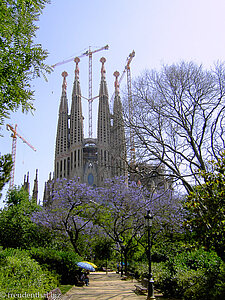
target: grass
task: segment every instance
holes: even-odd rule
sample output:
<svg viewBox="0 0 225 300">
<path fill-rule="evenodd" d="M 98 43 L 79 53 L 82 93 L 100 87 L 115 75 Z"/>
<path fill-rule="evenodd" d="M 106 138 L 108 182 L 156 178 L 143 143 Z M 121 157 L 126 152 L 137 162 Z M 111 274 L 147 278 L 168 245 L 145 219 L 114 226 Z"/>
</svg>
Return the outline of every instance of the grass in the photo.
<svg viewBox="0 0 225 300">
<path fill-rule="evenodd" d="M 65 293 L 66 295 L 66 292 L 70 290 L 73 286 L 74 285 L 60 285 L 59 288 L 64 296 Z"/>
</svg>

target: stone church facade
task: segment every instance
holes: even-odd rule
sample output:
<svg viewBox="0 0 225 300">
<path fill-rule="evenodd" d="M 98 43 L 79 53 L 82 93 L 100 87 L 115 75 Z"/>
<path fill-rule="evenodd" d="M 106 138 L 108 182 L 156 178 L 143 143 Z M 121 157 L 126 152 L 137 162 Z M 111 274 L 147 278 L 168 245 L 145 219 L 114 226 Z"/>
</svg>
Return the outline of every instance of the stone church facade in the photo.
<svg viewBox="0 0 225 300">
<path fill-rule="evenodd" d="M 45 183 L 44 204 L 50 198 L 51 190 L 50 186 L 53 180 L 65 178 L 70 179 L 78 177 L 81 183 L 85 183 L 91 186 L 103 186 L 106 179 L 118 176 L 127 176 L 126 159 L 126 147 L 125 132 L 123 120 L 122 106 L 119 91 L 119 85 L 118 80 L 119 72 L 114 72 L 115 80 L 115 94 L 112 114 L 110 113 L 109 104 L 109 98 L 106 77 L 105 65 L 106 59 L 100 58 L 101 66 L 101 77 L 98 101 L 97 138 L 84 138 L 84 128 L 82 110 L 82 97 L 79 76 L 79 58 L 75 58 L 76 67 L 75 68 L 75 77 L 73 86 L 71 107 L 69 112 L 67 93 L 67 85 L 66 78 L 68 74 L 65 72 L 62 73 L 63 80 L 62 91 L 59 108 L 57 129 L 55 150 L 54 173 L 52 179 L 50 174 L 49 181 Z"/>
</svg>

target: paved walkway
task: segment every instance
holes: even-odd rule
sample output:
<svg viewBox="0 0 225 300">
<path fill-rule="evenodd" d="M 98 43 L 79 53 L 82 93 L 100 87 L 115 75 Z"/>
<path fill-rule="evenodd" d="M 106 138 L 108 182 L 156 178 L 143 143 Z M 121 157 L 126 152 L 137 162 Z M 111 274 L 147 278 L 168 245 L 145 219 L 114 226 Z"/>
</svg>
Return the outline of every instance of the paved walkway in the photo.
<svg viewBox="0 0 225 300">
<path fill-rule="evenodd" d="M 135 288 L 136 280 L 121 280 L 120 275 L 115 273 L 116 272 L 111 272 L 107 274 L 104 272 L 96 272 L 90 274 L 89 278 L 90 278 L 89 286 L 78 287 L 76 286 L 72 287 L 62 298 L 64 300 L 75 300 L 79 299 L 88 300 L 108 300 L 106 299 L 115 300 L 129 299 L 136 300 L 142 300 L 146 299 L 146 295 L 138 295 L 134 293 Z M 161 297 L 157 298 L 158 299 L 162 299 Z M 154 295 L 157 296 L 157 294 Z"/>
</svg>

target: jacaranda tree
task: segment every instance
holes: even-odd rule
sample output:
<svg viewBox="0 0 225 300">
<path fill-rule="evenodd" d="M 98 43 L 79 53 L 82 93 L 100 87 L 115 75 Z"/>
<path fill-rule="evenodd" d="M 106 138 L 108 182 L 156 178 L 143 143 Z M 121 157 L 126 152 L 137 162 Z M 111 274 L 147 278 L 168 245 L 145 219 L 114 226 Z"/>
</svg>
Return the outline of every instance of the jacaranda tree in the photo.
<svg viewBox="0 0 225 300">
<path fill-rule="evenodd" d="M 125 261 L 125 273 L 127 270 L 127 260 L 132 251 L 141 243 L 146 232 L 144 215 L 145 217 L 147 210 L 150 210 L 154 217 L 154 230 L 155 234 L 167 230 L 167 232 L 173 232 L 181 229 L 182 223 L 182 218 L 179 213 L 181 211 L 181 207 L 180 203 L 176 202 L 172 196 L 172 190 L 159 190 L 154 193 L 134 182 L 129 182 L 128 184 L 125 178 L 115 178 L 105 182 L 106 186 L 103 188 L 99 188 L 99 201 L 101 204 L 101 210 L 97 211 L 100 215 L 96 221 L 103 229 L 107 236 L 113 240 L 114 244 L 118 246 L 118 251 L 121 251 Z M 145 249 L 146 244 L 143 244 Z"/>
<path fill-rule="evenodd" d="M 146 213 L 149 208 L 154 216 L 154 231 L 158 234 L 162 232 L 172 233 L 176 231 L 180 230 L 182 222 L 179 212 L 181 206 L 177 199 L 172 197 L 173 194 L 171 190 L 163 190 L 153 193 L 147 189 L 138 185 L 134 182 L 129 182 L 124 178 L 115 178 L 106 181 L 104 187 L 91 187 L 79 182 L 77 178 L 70 180 L 63 179 L 58 181 L 54 184 L 55 188 L 53 194 L 52 203 L 42 208 L 42 210 L 34 214 L 33 219 L 36 223 L 44 225 L 53 230 L 64 234 L 70 241 L 75 251 L 80 255 L 91 256 L 99 238 L 111 241 L 114 248 L 121 252 L 125 259 L 126 267 L 128 257 L 140 244 L 146 232 L 145 227 L 145 218 Z M 144 248 L 147 244 L 143 244 Z"/>
<path fill-rule="evenodd" d="M 97 197 L 95 189 L 79 182 L 77 178 L 70 180 L 64 179 L 56 181 L 51 205 L 43 207 L 41 211 L 34 214 L 32 220 L 38 224 L 41 224 L 57 232 L 62 233 L 69 239 L 76 253 L 82 256 L 83 245 L 87 245 L 84 248 L 88 248 L 90 239 L 87 237 L 94 236 L 93 231 L 95 228 L 93 225 L 94 216 L 98 207 L 95 201 Z"/>
</svg>

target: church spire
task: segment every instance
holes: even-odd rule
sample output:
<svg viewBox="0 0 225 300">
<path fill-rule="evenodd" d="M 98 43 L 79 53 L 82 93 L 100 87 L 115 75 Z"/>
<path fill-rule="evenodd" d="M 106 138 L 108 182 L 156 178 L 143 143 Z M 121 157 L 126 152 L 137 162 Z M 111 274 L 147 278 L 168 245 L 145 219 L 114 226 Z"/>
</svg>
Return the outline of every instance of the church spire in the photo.
<svg viewBox="0 0 225 300">
<path fill-rule="evenodd" d="M 120 74 L 118 71 L 115 71 L 113 75 L 116 77 L 115 80 L 114 87 L 115 85 L 115 96 L 118 96 L 119 94 L 119 83 L 118 78 Z"/>
<path fill-rule="evenodd" d="M 71 178 L 75 176 L 80 177 L 82 176 L 83 164 L 83 153 L 82 149 L 84 136 L 83 135 L 83 120 L 81 100 L 81 92 L 79 78 L 79 65 L 80 60 L 77 56 L 74 60 L 76 64 L 75 71 L 75 78 L 73 87 L 72 100 L 70 118 L 70 160 Z"/>
<path fill-rule="evenodd" d="M 101 64 L 102 62 L 101 73 L 101 81 L 100 86 L 99 97 L 103 96 L 104 94 L 108 99 L 108 91 L 106 81 L 106 77 L 105 64 L 106 60 L 103 56 L 100 60 Z"/>
<path fill-rule="evenodd" d="M 24 182 L 23 186 L 24 190 L 26 190 L 29 194 L 30 192 L 30 187 L 29 176 L 29 172 L 27 172 L 27 175 L 28 176 L 24 175 Z"/>
<path fill-rule="evenodd" d="M 81 92 L 79 78 L 79 65 L 78 65 L 80 61 L 79 57 L 76 57 L 74 60 L 75 64 L 76 62 L 75 71 L 75 78 L 73 88 L 72 97 L 77 96 L 81 96 Z"/>
<path fill-rule="evenodd" d="M 62 93 L 60 102 L 58 119 L 57 132 L 56 138 L 55 155 L 55 174 L 56 178 L 63 178 L 67 176 L 67 159 L 69 143 L 69 137 L 68 116 L 68 103 L 66 90 L 67 88 L 66 78 L 68 74 L 65 70 L 62 74 L 63 80 L 62 89 Z"/>
<path fill-rule="evenodd" d="M 102 186 L 105 179 L 110 177 L 111 173 L 111 168 L 110 145 L 110 134 L 111 128 L 110 119 L 110 115 L 108 99 L 108 92 L 105 75 L 105 64 L 106 60 L 103 56 L 100 60 L 102 64 L 101 71 L 101 79 L 99 95 L 99 99 L 98 122 L 97 136 L 98 144 L 98 161 L 99 169 L 98 184 Z"/>
<path fill-rule="evenodd" d="M 38 169 L 36 169 L 36 176 L 34 180 L 34 184 L 32 198 L 37 204 L 38 202 Z"/>
<path fill-rule="evenodd" d="M 112 145 L 111 144 L 112 154 L 112 159 L 113 163 L 112 174 L 114 176 L 126 176 L 127 174 L 126 165 L 125 160 L 126 162 L 126 148 L 125 133 L 122 106 L 121 100 L 119 94 L 119 84 L 118 79 L 119 75 L 120 75 L 118 71 L 115 71 L 113 75 L 115 76 L 115 84 L 114 82 L 115 90 L 115 96 L 113 108 L 113 124 L 111 133 L 112 135 L 112 141 L 111 139 Z"/>
<path fill-rule="evenodd" d="M 62 89 L 62 94 L 61 99 L 59 112 L 68 112 L 67 94 L 67 85 L 66 78 L 68 75 L 69 74 L 65 71 L 63 72 L 62 73 L 63 80 Z"/>
</svg>

